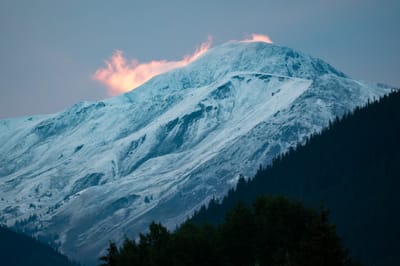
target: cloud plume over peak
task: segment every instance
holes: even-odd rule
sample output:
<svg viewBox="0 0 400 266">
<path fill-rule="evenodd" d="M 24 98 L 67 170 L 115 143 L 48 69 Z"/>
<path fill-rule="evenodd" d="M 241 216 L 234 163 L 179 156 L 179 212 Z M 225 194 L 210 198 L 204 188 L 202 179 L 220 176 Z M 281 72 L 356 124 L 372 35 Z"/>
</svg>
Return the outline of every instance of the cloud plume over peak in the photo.
<svg viewBox="0 0 400 266">
<path fill-rule="evenodd" d="M 269 36 L 261 34 L 257 34 L 253 33 L 254 34 L 251 34 L 249 38 L 239 41 L 242 42 L 263 42 L 272 44 L 273 43 Z"/>
<path fill-rule="evenodd" d="M 177 61 L 159 60 L 155 60 L 148 62 L 140 63 L 135 59 L 128 61 L 124 58 L 122 51 L 116 50 L 109 60 L 105 61 L 106 66 L 97 70 L 93 75 L 93 79 L 102 83 L 108 88 L 108 94 L 112 96 L 127 92 L 138 87 L 156 75 L 166 72 L 170 70 L 188 65 L 206 52 L 211 46 L 212 40 L 210 36 L 207 41 L 201 44 L 199 48 L 197 48 L 193 54 L 187 55 L 181 60 Z"/>
<path fill-rule="evenodd" d="M 106 66 L 99 69 L 93 74 L 93 79 L 107 86 L 108 94 L 112 96 L 127 92 L 138 87 L 153 77 L 160 74 L 176 68 L 183 67 L 194 61 L 206 52 L 211 47 L 212 39 L 210 36 L 207 41 L 203 43 L 197 48 L 193 54 L 184 56 L 183 59 L 177 61 L 159 60 L 154 60 L 149 62 L 139 63 L 137 59 L 128 60 L 123 56 L 123 52 L 117 49 L 112 56 L 107 60 L 104 61 Z M 238 42 L 258 42 L 273 43 L 267 35 L 257 34 L 251 34 L 250 37 Z"/>
</svg>

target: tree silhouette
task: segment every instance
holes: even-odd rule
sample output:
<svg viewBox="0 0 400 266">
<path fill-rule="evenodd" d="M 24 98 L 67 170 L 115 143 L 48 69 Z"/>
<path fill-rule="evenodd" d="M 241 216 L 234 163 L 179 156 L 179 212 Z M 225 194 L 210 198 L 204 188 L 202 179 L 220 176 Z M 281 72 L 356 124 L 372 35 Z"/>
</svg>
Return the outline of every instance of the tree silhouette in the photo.
<svg viewBox="0 0 400 266">
<path fill-rule="evenodd" d="M 175 266 L 188 265 L 227 265 L 231 266 L 256 265 L 309 265 L 346 266 L 355 265 L 342 245 L 340 239 L 336 234 L 335 226 L 328 223 L 328 213 L 325 209 L 315 210 L 304 207 L 302 203 L 282 197 L 263 196 L 258 198 L 250 207 L 240 202 L 227 214 L 223 223 L 219 226 L 203 225 L 196 225 L 189 221 L 178 227 L 176 231 L 171 233 L 163 226 L 154 222 L 149 225 L 149 233 L 140 235 L 138 243 L 131 240 L 125 240 L 120 250 L 111 241 L 107 255 L 101 258 L 107 266 L 134 265 L 171 265 Z"/>
</svg>

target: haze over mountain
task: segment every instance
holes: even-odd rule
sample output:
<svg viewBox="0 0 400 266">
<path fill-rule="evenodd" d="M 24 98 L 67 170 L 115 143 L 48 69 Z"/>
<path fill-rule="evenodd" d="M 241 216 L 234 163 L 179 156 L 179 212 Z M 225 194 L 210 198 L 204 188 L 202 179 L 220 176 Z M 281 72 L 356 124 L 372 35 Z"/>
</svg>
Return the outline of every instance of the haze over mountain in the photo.
<svg viewBox="0 0 400 266">
<path fill-rule="evenodd" d="M 124 234 L 132 236 L 145 229 L 152 220 L 161 221 L 170 228 L 181 222 L 198 207 L 214 197 L 219 197 L 236 184 L 239 175 L 252 176 L 259 164 L 267 165 L 278 154 L 303 141 L 311 134 L 327 126 L 330 120 L 389 92 L 392 88 L 376 84 L 367 84 L 350 78 L 323 61 L 288 48 L 259 42 L 251 43 L 231 42 L 211 49 L 189 65 L 155 77 L 132 92 L 100 102 L 81 102 L 57 114 L 0 120 L 0 189 L 2 196 L 0 203 L 1 222 L 11 226 L 18 222 L 17 226 L 38 235 L 54 239 L 61 251 L 78 260 L 96 259 L 100 251 L 110 239 L 119 240 Z"/>
</svg>

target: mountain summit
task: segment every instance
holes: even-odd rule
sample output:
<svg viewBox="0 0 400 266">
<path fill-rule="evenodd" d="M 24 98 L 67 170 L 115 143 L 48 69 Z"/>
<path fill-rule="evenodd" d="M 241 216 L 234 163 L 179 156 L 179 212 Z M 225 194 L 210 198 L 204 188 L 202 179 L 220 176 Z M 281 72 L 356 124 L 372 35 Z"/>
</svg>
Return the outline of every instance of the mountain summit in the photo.
<svg viewBox="0 0 400 266">
<path fill-rule="evenodd" d="M 285 47 L 257 42 L 253 43 L 229 43 L 213 48 L 189 65 L 157 76 L 131 92 L 99 102 L 81 102 L 57 114 L 0 120 L 0 222 L 22 228 L 39 236 L 50 238 L 60 246 L 60 250 L 78 260 L 96 259 L 110 239 L 119 240 L 125 235 L 132 236 L 145 229 L 152 220 L 160 221 L 172 229 L 198 207 L 214 197 L 219 197 L 235 184 L 240 175 L 251 176 L 260 164 L 269 164 L 273 158 L 329 124 L 330 120 L 389 92 L 389 87 L 355 81 L 323 61 Z"/>
</svg>

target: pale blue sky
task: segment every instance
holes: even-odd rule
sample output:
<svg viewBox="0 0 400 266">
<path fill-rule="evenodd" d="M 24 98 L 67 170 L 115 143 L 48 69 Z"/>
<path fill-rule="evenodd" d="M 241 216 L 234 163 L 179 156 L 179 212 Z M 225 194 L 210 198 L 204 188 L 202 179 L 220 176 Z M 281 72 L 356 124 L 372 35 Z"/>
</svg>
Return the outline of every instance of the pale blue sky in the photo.
<svg viewBox="0 0 400 266">
<path fill-rule="evenodd" d="M 357 79 L 382 82 L 400 87 L 400 0 L 272 0 L 222 1 L 200 0 L 138 1 L 64 0 L 0 0 L 0 118 L 56 112 L 81 100 L 97 100 L 108 97 L 105 88 L 100 84 L 92 80 L 91 76 L 116 49 L 121 49 L 128 58 L 134 57 L 142 61 L 157 59 L 177 60 L 190 53 L 211 34 L 215 45 L 234 39 L 241 39 L 244 35 L 255 32 L 269 35 L 275 43 L 297 49 L 325 60 L 340 70 Z"/>
</svg>

